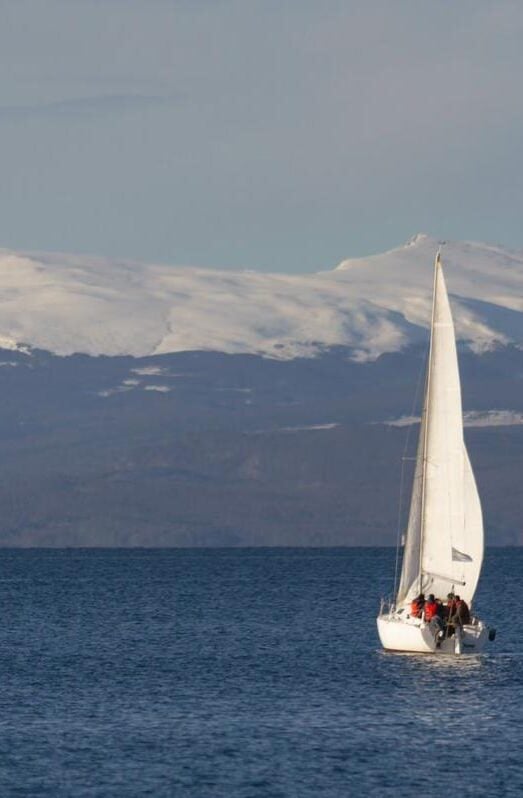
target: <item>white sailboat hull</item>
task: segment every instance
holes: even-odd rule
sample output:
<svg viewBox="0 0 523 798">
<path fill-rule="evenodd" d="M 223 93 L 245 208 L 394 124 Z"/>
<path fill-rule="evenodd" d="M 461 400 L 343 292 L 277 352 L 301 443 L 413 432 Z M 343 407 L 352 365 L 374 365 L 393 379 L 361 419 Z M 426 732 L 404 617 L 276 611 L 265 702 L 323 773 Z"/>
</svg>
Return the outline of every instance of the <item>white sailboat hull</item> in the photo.
<svg viewBox="0 0 523 798">
<path fill-rule="evenodd" d="M 400 652 L 446 654 L 459 655 L 480 653 L 489 639 L 490 628 L 482 622 L 477 620 L 473 623 L 463 626 L 455 635 L 438 640 L 439 625 L 433 621 L 428 623 L 423 620 L 411 618 L 404 618 L 399 614 L 393 612 L 379 615 L 377 619 L 378 632 L 382 646 L 387 650 Z"/>
</svg>

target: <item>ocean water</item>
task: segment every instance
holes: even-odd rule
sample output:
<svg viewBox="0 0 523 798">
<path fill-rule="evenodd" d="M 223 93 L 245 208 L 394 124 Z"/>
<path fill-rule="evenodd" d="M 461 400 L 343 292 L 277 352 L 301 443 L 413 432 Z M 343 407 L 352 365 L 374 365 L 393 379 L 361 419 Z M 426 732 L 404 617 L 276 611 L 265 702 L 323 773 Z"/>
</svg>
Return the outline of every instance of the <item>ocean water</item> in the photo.
<svg viewBox="0 0 523 798">
<path fill-rule="evenodd" d="M 0 796 L 178 796 L 190 798 L 332 798 L 340 796 L 523 796 L 523 629 L 518 612 L 523 584 L 523 549 L 488 550 L 475 609 L 498 628 L 498 637 L 483 656 L 460 658 L 387 654 L 380 650 L 375 624 L 380 595 L 390 592 L 395 552 L 383 549 L 307 549 L 223 550 L 2 550 L 0 572 Z"/>
</svg>

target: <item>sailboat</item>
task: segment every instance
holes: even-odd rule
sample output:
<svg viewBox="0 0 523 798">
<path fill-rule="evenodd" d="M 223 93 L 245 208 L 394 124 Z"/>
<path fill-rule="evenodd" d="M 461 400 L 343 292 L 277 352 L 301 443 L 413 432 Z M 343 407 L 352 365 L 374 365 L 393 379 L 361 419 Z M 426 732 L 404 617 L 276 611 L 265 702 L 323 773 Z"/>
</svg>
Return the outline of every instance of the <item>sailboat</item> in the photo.
<svg viewBox="0 0 523 798">
<path fill-rule="evenodd" d="M 494 639 L 496 632 L 472 614 L 472 604 L 481 571 L 484 547 L 482 511 L 474 476 L 464 441 L 460 381 L 454 327 L 439 251 L 435 258 L 433 301 L 430 342 L 424 398 L 408 524 L 404 547 L 401 576 L 397 594 L 390 604 L 383 602 L 377 620 L 379 636 L 384 649 L 407 652 L 459 654 L 480 652 L 489 639 Z M 449 594 L 458 594 L 471 609 L 470 624 L 446 625 L 434 617 L 429 621 L 411 614 L 411 601 L 421 593 L 430 594 L 444 602 Z"/>
</svg>

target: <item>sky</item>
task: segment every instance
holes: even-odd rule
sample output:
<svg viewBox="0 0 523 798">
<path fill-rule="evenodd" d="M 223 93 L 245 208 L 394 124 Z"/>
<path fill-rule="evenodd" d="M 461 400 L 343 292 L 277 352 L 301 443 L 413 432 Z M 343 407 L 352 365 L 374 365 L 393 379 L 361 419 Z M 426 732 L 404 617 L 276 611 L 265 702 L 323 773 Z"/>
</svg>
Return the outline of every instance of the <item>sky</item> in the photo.
<svg viewBox="0 0 523 798">
<path fill-rule="evenodd" d="M 341 260 L 391 249 L 420 231 L 445 239 L 485 241 L 523 249 L 523 47 L 523 2 L 515 0 L 166 0 L 0 0 L 0 248 L 65 251 L 207 267 L 301 273 L 333 268 Z"/>
</svg>

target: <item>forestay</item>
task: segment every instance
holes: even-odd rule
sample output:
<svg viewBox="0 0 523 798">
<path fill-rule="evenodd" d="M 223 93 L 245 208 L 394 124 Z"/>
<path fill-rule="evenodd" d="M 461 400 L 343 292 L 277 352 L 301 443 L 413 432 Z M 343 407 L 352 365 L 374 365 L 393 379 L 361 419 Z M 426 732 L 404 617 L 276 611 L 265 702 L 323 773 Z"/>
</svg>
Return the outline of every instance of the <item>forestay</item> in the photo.
<svg viewBox="0 0 523 798">
<path fill-rule="evenodd" d="M 441 263 L 438 255 L 435 266 L 434 294 L 430 350 L 423 412 L 401 579 L 397 603 L 402 604 L 422 590 L 444 598 L 452 588 L 470 603 L 473 598 L 480 572 L 483 554 L 483 527 L 480 501 L 463 438 L 463 429 L 460 385 L 454 328 Z"/>
</svg>

